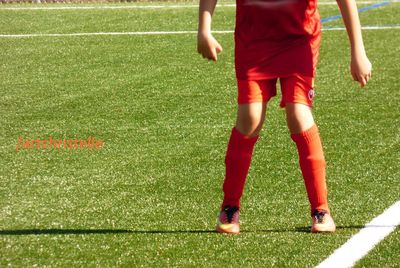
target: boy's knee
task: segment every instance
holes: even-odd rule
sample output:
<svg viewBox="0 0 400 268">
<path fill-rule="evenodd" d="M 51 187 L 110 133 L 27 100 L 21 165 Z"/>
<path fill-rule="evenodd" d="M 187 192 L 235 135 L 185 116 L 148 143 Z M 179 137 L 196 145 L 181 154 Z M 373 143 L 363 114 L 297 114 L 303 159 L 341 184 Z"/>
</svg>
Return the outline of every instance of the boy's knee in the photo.
<svg viewBox="0 0 400 268">
<path fill-rule="evenodd" d="M 252 104 L 239 105 L 236 124 L 236 128 L 241 134 L 252 137 L 258 136 L 263 124 L 265 117 L 266 107 L 266 103 L 250 103 Z"/>
<path fill-rule="evenodd" d="M 253 137 L 258 136 L 261 130 L 262 126 L 262 120 L 254 120 L 250 118 L 246 119 L 248 120 L 238 120 L 236 123 L 236 129 L 242 134 L 246 136 Z"/>
<path fill-rule="evenodd" d="M 289 129 L 292 134 L 300 133 L 305 131 L 312 127 L 315 124 L 312 113 L 311 108 L 307 106 L 302 104 L 292 103 L 288 103 L 286 106 L 286 116 L 287 122 Z"/>
</svg>

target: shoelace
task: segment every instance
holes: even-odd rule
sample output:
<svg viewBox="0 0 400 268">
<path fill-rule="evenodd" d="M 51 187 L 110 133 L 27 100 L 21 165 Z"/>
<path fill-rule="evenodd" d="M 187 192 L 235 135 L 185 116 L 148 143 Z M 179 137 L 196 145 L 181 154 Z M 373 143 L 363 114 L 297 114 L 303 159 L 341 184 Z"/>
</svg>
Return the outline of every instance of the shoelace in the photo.
<svg viewBox="0 0 400 268">
<path fill-rule="evenodd" d="M 224 208 L 224 212 L 225 212 L 227 217 L 227 221 L 230 223 L 232 222 L 234 215 L 239 209 L 236 207 L 227 206 Z"/>
<path fill-rule="evenodd" d="M 325 217 L 326 212 L 322 211 L 315 211 L 314 213 L 314 217 L 317 221 L 319 223 L 323 223 L 324 215 Z"/>
</svg>

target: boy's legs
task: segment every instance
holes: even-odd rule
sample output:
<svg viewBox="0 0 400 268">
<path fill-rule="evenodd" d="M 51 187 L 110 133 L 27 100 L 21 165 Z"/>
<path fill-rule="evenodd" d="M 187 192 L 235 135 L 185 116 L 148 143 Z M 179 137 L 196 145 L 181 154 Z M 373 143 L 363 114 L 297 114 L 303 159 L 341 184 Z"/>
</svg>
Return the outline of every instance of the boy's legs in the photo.
<svg viewBox="0 0 400 268">
<path fill-rule="evenodd" d="M 227 149 L 225 160 L 225 164 L 226 172 L 223 186 L 224 198 L 222 204 L 222 208 L 229 206 L 240 207 L 240 199 L 242 195 L 252 156 L 255 143 L 256 143 L 265 118 L 267 102 L 276 94 L 276 78 L 271 80 L 255 81 L 238 81 L 238 107 L 237 118 L 235 126 L 232 130 Z"/>
<path fill-rule="evenodd" d="M 312 113 L 310 107 L 300 103 L 286 103 L 286 115 L 288 127 L 291 133 L 291 137 L 296 144 L 299 156 L 299 161 L 307 192 L 311 208 L 311 214 L 316 210 L 329 212 L 327 196 L 325 173 L 325 162 L 323 150 L 318 129 L 314 122 Z"/>
<path fill-rule="evenodd" d="M 225 160 L 225 164 L 226 172 L 223 186 L 224 198 L 221 208 L 224 208 L 225 206 L 240 207 L 240 199 L 243 193 L 245 183 L 253 153 L 254 146 L 258 139 L 261 128 L 265 119 L 266 103 L 260 102 L 254 102 L 256 103 L 240 104 L 238 106 L 237 118 L 235 127 L 232 129 L 230 138 L 228 144 Z"/>
<path fill-rule="evenodd" d="M 283 92 L 282 106 L 285 106 L 287 123 L 290 131 L 292 140 L 296 143 L 299 157 L 299 161 L 307 192 L 311 208 L 311 213 L 314 217 L 312 230 L 313 232 L 322 231 L 334 231 L 335 227 L 333 221 L 329 215 L 330 211 L 328 206 L 326 180 L 326 165 L 324 157 L 323 149 L 318 129 L 314 121 L 311 108 L 314 92 L 312 88 L 312 81 L 310 78 L 302 79 L 295 77 L 281 79 L 282 92 Z M 329 224 L 321 224 L 326 220 Z M 324 219 L 324 214 L 328 214 Z"/>
<path fill-rule="evenodd" d="M 245 184 L 253 153 L 254 146 L 257 140 L 265 118 L 266 108 L 268 100 L 277 93 L 275 88 L 276 80 L 266 80 L 264 81 L 238 81 L 238 91 L 239 89 L 237 118 L 235 126 L 232 130 L 229 141 L 225 159 L 225 165 L 226 171 L 223 186 L 224 198 L 221 207 L 222 208 L 217 226 L 217 231 L 228 233 L 239 233 L 239 228 L 238 217 L 240 202 Z"/>
</svg>

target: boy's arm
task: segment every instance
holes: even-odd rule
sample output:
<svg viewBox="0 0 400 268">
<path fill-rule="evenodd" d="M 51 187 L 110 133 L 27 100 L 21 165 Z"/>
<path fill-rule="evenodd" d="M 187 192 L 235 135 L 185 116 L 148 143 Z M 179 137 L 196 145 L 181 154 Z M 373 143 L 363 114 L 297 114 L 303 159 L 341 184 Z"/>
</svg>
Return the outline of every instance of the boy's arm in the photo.
<svg viewBox="0 0 400 268">
<path fill-rule="evenodd" d="M 218 0 L 200 0 L 199 13 L 199 23 L 197 41 L 197 48 L 198 52 L 205 58 L 216 61 L 217 59 L 217 54 L 222 51 L 222 47 L 211 34 L 211 25 L 212 17 L 217 1 Z"/>
<path fill-rule="evenodd" d="M 366 55 L 361 32 L 361 27 L 360 23 L 356 4 L 354 0 L 337 0 L 337 3 L 341 12 L 343 19 L 348 35 L 350 41 L 351 49 L 351 63 L 350 67 L 352 76 L 354 80 L 359 82 L 361 86 L 365 86 L 371 76 L 372 65 Z"/>
</svg>

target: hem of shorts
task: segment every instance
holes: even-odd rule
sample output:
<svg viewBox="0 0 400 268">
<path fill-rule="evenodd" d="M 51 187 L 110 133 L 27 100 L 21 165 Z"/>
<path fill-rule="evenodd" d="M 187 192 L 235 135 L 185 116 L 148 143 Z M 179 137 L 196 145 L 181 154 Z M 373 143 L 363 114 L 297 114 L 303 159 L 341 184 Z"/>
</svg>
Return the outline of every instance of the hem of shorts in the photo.
<svg viewBox="0 0 400 268">
<path fill-rule="evenodd" d="M 237 75 L 236 74 L 236 79 L 239 81 L 255 81 L 266 80 L 283 78 L 287 77 L 291 77 L 295 76 L 315 78 L 315 74 L 312 75 L 300 73 L 288 73 L 286 74 L 268 75 L 261 75 L 253 76 L 241 77 Z"/>
<path fill-rule="evenodd" d="M 285 103 L 281 103 L 278 105 L 282 108 L 285 108 L 287 103 L 302 104 L 307 106 L 311 108 L 313 108 L 313 103 L 310 104 L 308 103 L 296 101 L 289 101 Z"/>
<path fill-rule="evenodd" d="M 243 102 L 238 100 L 237 99 L 237 104 L 241 105 L 244 104 L 259 103 L 266 103 L 270 100 L 265 101 L 263 100 L 251 100 Z"/>
</svg>

